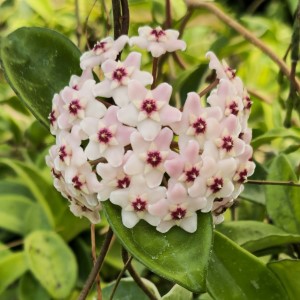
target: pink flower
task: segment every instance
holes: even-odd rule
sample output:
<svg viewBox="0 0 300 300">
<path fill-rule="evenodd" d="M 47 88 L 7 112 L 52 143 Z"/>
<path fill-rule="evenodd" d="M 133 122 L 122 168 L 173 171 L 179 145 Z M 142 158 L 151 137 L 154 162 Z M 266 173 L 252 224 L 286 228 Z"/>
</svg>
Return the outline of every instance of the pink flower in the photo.
<svg viewBox="0 0 300 300">
<path fill-rule="evenodd" d="M 97 196 L 100 201 L 104 201 L 110 198 L 111 192 L 117 189 L 124 189 L 129 187 L 131 182 L 131 176 L 125 173 L 123 167 L 127 161 L 132 152 L 132 151 L 128 150 L 124 156 L 121 165 L 117 167 L 115 167 L 108 163 L 99 163 L 96 168 L 97 174 L 103 179 L 100 183 L 100 187 Z"/>
<path fill-rule="evenodd" d="M 70 79 L 69 86 L 70 87 L 75 90 L 80 90 L 83 86 L 86 80 L 93 80 L 93 74 L 91 69 L 90 68 L 83 71 L 81 76 L 73 75 L 72 75 Z"/>
<path fill-rule="evenodd" d="M 178 50 L 186 50 L 186 44 L 183 40 L 178 40 L 179 32 L 175 30 L 164 30 L 160 27 L 152 28 L 148 26 L 145 26 L 138 29 L 139 36 L 130 38 L 130 45 L 136 45 L 141 48 L 150 51 L 153 57 L 158 57 L 162 55 L 167 52 L 172 52 Z"/>
<path fill-rule="evenodd" d="M 221 223 L 224 221 L 224 217 L 223 213 L 230 207 L 234 204 L 234 200 L 232 197 L 229 197 L 225 198 L 216 198 L 214 201 L 212 210 L 213 222 L 216 225 Z"/>
<path fill-rule="evenodd" d="M 87 158 L 83 150 L 80 146 L 81 140 L 73 134 L 65 131 L 61 131 L 57 136 L 56 141 L 56 145 L 51 147 L 50 152 L 53 156 L 55 169 L 59 171 L 62 171 L 71 166 L 79 167 L 87 162 Z"/>
<path fill-rule="evenodd" d="M 128 85 L 129 81 L 133 79 L 138 81 L 145 86 L 152 83 L 153 79 L 151 74 L 144 71 L 140 71 L 141 59 L 141 54 L 137 52 L 131 52 L 127 57 L 124 62 L 119 61 L 117 62 L 111 59 L 104 62 L 101 67 L 104 73 L 105 79 L 99 83 L 93 88 L 93 92 L 95 96 L 105 97 L 107 98 L 112 97 L 117 105 L 121 107 L 126 105 L 129 101 L 128 96 Z"/>
<path fill-rule="evenodd" d="M 58 119 L 58 125 L 60 129 L 69 130 L 73 126 L 79 124 L 84 118 L 88 117 L 101 118 L 105 114 L 106 110 L 105 106 L 101 103 L 95 99 L 92 93 L 92 89 L 95 84 L 95 80 L 87 80 L 83 84 L 81 89 L 77 91 L 69 87 L 65 87 L 61 93 L 62 98 L 64 102 L 63 110 Z"/>
<path fill-rule="evenodd" d="M 104 157 L 112 166 L 117 167 L 121 165 L 124 153 L 124 147 L 130 143 L 130 135 L 135 129 L 125 126 L 118 121 L 117 117 L 117 113 L 119 108 L 115 106 L 110 106 L 107 111 L 103 119 L 90 118 L 86 118 L 82 121 L 81 125 L 82 129 L 88 136 L 89 142 L 85 149 L 85 152 L 89 160 L 95 160 Z"/>
<path fill-rule="evenodd" d="M 207 51 L 206 57 L 210 59 L 209 68 L 212 69 L 216 70 L 218 80 L 219 79 L 229 79 L 233 84 L 236 90 L 237 93 L 241 98 L 243 94 L 243 84 L 241 80 L 237 75 L 236 77 L 236 70 L 233 69 L 229 67 L 225 61 L 226 60 L 222 60 L 222 64 L 217 57 L 213 52 L 209 51 L 208 53 Z"/>
<path fill-rule="evenodd" d="M 153 226 L 159 225 L 160 218 L 149 213 L 148 209 L 149 205 L 153 204 L 163 198 L 166 192 L 166 188 L 161 186 L 154 188 L 150 189 L 142 176 L 136 176 L 132 178 L 132 184 L 128 188 L 122 189 L 118 189 L 112 192 L 110 198 L 111 202 L 122 207 L 122 221 L 124 225 L 128 228 L 132 228 L 142 219 L 143 219 Z"/>
<path fill-rule="evenodd" d="M 60 94 L 55 94 L 52 100 L 52 109 L 48 117 L 50 124 L 50 132 L 54 135 L 58 134 L 58 133 L 60 130 L 57 120 L 60 115 L 63 111 L 63 107 L 64 103 L 62 99 Z"/>
<path fill-rule="evenodd" d="M 219 122 L 222 117 L 222 113 L 219 107 L 209 107 L 203 108 L 201 105 L 200 98 L 198 94 L 194 92 L 189 93 L 187 98 L 183 109 L 182 118 L 180 122 L 173 123 L 171 126 L 175 133 L 179 135 L 179 139 L 178 141 L 180 149 L 183 150 L 187 145 L 190 140 L 194 140 L 198 142 L 200 149 L 204 149 L 203 148 L 205 141 L 213 138 L 218 136 L 219 128 Z"/>
<path fill-rule="evenodd" d="M 205 207 L 206 203 L 206 199 L 201 197 L 193 198 L 189 197 L 185 188 L 180 184 L 178 183 L 168 187 L 167 197 L 162 199 L 154 204 L 149 205 L 149 212 L 161 218 L 161 222 L 159 224 L 156 229 L 163 233 L 167 232 L 170 228 L 176 225 L 191 233 L 195 232 L 197 229 L 197 216 L 196 211 L 200 209 Z"/>
<path fill-rule="evenodd" d="M 173 136 L 172 131 L 168 128 L 163 128 L 156 138 L 151 142 L 145 141 L 140 133 L 138 132 L 133 133 L 130 138 L 133 152 L 124 166 L 124 171 L 130 175 L 134 175 L 143 174 L 149 187 L 152 188 L 159 186 L 161 184 L 164 172 L 165 172 L 164 166 L 164 162 L 168 159 L 174 158 L 177 154 L 170 150 L 170 146 Z"/>
<path fill-rule="evenodd" d="M 109 37 L 103 39 L 95 44 L 92 50 L 84 53 L 80 58 L 80 67 L 84 70 L 88 68 L 92 68 L 96 66 L 100 65 L 104 62 L 109 59 L 115 60 L 120 51 L 122 51 L 129 39 L 126 35 L 121 35 L 118 39 L 114 41 L 113 38 Z"/>
<path fill-rule="evenodd" d="M 153 141 L 160 131 L 162 126 L 167 126 L 181 119 L 181 112 L 168 104 L 172 93 L 172 87 L 166 83 L 162 83 L 153 90 L 147 90 L 142 84 L 137 81 L 131 81 L 128 86 L 128 92 L 130 103 L 122 108 L 118 111 L 118 118 L 120 122 L 137 128 L 146 141 Z"/>
</svg>

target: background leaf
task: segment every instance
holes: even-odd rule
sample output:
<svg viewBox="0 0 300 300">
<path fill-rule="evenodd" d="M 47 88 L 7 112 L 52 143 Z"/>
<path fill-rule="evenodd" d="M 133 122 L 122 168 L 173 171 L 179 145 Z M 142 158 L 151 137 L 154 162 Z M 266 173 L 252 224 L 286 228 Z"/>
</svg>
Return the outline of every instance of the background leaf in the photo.
<svg viewBox="0 0 300 300">
<path fill-rule="evenodd" d="M 36 231 L 25 238 L 25 251 L 29 264 L 30 269 L 41 284 L 53 298 L 63 298 L 69 295 L 75 284 L 77 275 L 77 266 L 75 258 L 72 252 L 59 235 L 54 232 L 46 231 Z"/>
</svg>

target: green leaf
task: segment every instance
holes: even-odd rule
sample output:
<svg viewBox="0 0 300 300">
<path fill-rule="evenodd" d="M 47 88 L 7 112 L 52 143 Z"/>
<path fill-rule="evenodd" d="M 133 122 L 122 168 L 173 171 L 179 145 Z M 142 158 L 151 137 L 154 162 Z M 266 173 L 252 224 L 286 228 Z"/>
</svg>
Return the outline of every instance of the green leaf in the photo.
<svg viewBox="0 0 300 300">
<path fill-rule="evenodd" d="M 289 296 L 289 300 L 297 300 L 299 299 L 300 291 L 299 279 L 300 269 L 300 261 L 298 260 L 282 260 L 280 261 L 272 262 L 267 265 L 276 275 L 278 277 L 285 288 Z"/>
<path fill-rule="evenodd" d="M 149 298 L 141 289 L 135 282 L 132 278 L 125 278 L 120 281 L 120 282 L 116 291 L 113 298 L 115 300 L 148 300 Z M 110 296 L 116 282 L 112 282 L 112 283 L 106 286 L 102 291 L 103 300 L 109 300 Z M 156 287 L 153 283 L 146 279 L 142 278 L 143 281 L 150 291 L 152 291 L 155 296 L 159 299 L 161 298 L 159 293 Z"/>
<path fill-rule="evenodd" d="M 24 221 L 24 217 L 32 207 L 35 204 L 31 200 L 23 196 L 10 194 L 5 195 L 0 195 L 0 227 L 21 235 L 25 234 Z"/>
<path fill-rule="evenodd" d="M 193 293 L 189 291 L 178 285 L 174 285 L 170 291 L 165 295 L 162 298 L 162 300 L 183 300 L 181 299 L 188 300 L 192 300 L 193 298 Z"/>
<path fill-rule="evenodd" d="M 191 234 L 178 227 L 174 227 L 168 232 L 164 234 L 160 233 L 152 226 L 141 220 L 134 228 L 129 229 L 124 226 L 121 219 L 121 209 L 107 201 L 103 205 L 107 218 L 114 232 L 126 249 L 138 260 L 151 270 L 159 275 L 180 285 L 191 291 L 198 293 L 205 290 L 205 283 L 207 267 L 210 254 L 212 239 L 212 227 L 210 214 L 205 214 L 199 213 L 198 218 L 198 228 L 196 232 Z"/>
<path fill-rule="evenodd" d="M 300 233 L 300 209 L 299 192 L 299 188 L 295 187 L 287 186 L 265 186 L 266 196 L 266 205 L 268 214 L 272 220 L 275 225 L 288 232 L 295 233 L 295 234 Z M 269 174 L 266 180 L 287 181 L 297 181 L 297 178 L 290 163 L 285 155 L 279 155 L 273 160 L 269 170 Z"/>
<path fill-rule="evenodd" d="M 40 121 L 48 128 L 49 127 L 48 116 L 51 110 L 53 95 L 61 90 L 64 86 L 68 85 L 71 74 L 80 74 L 79 62 L 80 52 L 74 44 L 64 36 L 54 31 L 47 29 L 34 27 L 28 28 L 23 27 L 13 32 L 1 41 L 0 56 L 5 75 L 9 83 L 19 97 L 26 105 L 36 117 Z"/>
<path fill-rule="evenodd" d="M 21 279 L 18 288 L 18 299 L 21 300 L 50 300 L 51 298 L 50 296 L 46 291 L 39 283 L 31 274 L 31 273 L 27 272 Z"/>
<path fill-rule="evenodd" d="M 214 298 L 220 300 L 250 300 L 248 299 L 263 300 L 267 299 L 270 300 L 288 300 L 287 295 L 274 274 L 256 257 L 237 245 L 220 233 L 216 232 L 215 234 L 213 251 L 209 267 L 207 279 L 207 286 L 209 294 Z"/>
<path fill-rule="evenodd" d="M 75 284 L 77 275 L 77 267 L 76 260 L 73 253 L 61 237 L 54 232 L 46 231 L 36 231 L 26 237 L 25 244 L 25 251 L 29 266 L 30 269 L 36 278 L 53 298 L 63 298 L 69 295 Z"/>
<path fill-rule="evenodd" d="M 268 144 L 275 139 L 280 138 L 291 138 L 297 141 L 300 141 L 300 134 L 299 129 L 295 128 L 285 129 L 287 128 L 276 128 L 269 131 L 264 134 L 257 137 L 252 140 L 251 144 L 254 149 L 255 147 L 255 149 L 264 144 Z"/>
<path fill-rule="evenodd" d="M 20 277 L 28 268 L 24 252 L 20 252 L 16 253 L 13 253 L 9 255 L 8 255 L 0 261 L 0 294 L 12 283 Z"/>
<path fill-rule="evenodd" d="M 273 247 L 278 246 L 295 243 L 300 243 L 300 235 L 290 234 L 272 225 L 260 222 L 254 221 L 237 221 L 233 222 L 225 222 L 217 226 L 217 230 L 219 231 L 247 250 L 253 252 Z"/>
</svg>

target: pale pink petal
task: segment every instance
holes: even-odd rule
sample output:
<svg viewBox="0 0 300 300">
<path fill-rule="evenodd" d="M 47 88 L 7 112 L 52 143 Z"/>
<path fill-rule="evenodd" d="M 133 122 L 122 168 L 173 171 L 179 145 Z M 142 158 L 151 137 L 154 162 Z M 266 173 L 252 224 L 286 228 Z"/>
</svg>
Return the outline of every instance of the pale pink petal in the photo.
<svg viewBox="0 0 300 300">
<path fill-rule="evenodd" d="M 186 198 L 187 196 L 187 192 L 185 188 L 184 188 L 182 184 L 178 183 L 173 187 L 173 188 L 168 190 L 167 194 L 167 198 L 173 202 L 171 203 L 179 204 L 183 202 Z"/>
<path fill-rule="evenodd" d="M 114 204 L 121 206 L 123 208 L 127 206 L 128 204 L 128 190 L 126 189 L 119 189 L 114 191 L 113 191 L 110 196 L 110 201 Z"/>
<path fill-rule="evenodd" d="M 172 130 L 166 127 L 162 129 L 158 135 L 155 140 L 156 145 L 161 148 L 168 148 L 173 138 L 173 134 Z"/>
<path fill-rule="evenodd" d="M 129 42 L 130 46 L 136 45 L 141 48 L 144 49 L 148 47 L 148 42 L 145 38 L 137 36 L 136 37 L 132 37 Z"/>
<path fill-rule="evenodd" d="M 166 199 L 162 199 L 154 204 L 150 204 L 148 207 L 148 211 L 152 214 L 158 216 L 162 218 L 163 217 L 168 213 L 168 207 L 169 207 L 168 203 Z"/>
<path fill-rule="evenodd" d="M 166 233 L 171 228 L 175 225 L 174 222 L 170 221 L 162 221 L 156 228 L 158 231 L 162 233 Z"/>
<path fill-rule="evenodd" d="M 124 154 L 124 148 L 120 146 L 111 146 L 104 152 L 104 156 L 107 160 L 113 167 L 117 167 L 121 165 L 122 163 L 123 158 Z"/>
<path fill-rule="evenodd" d="M 143 85 L 147 85 L 152 84 L 153 80 L 153 78 L 151 74 L 145 71 L 135 70 L 131 77 L 132 80 L 136 80 L 143 84 Z"/>
<path fill-rule="evenodd" d="M 145 213 L 144 218 L 145 222 L 146 221 L 153 226 L 157 226 L 160 222 L 160 218 L 156 216 L 154 216 L 148 213 Z"/>
<path fill-rule="evenodd" d="M 217 73 L 217 77 L 220 79 L 223 78 L 227 78 L 227 76 L 224 70 L 223 66 L 219 60 L 213 52 L 209 51 L 208 53 L 207 51 L 206 57 L 210 59 L 209 66 L 210 69 L 215 69 Z"/>
<path fill-rule="evenodd" d="M 237 167 L 236 160 L 232 158 L 229 158 L 219 161 L 218 165 L 219 167 L 219 171 L 222 173 L 223 177 L 230 178 L 234 175 L 235 172 Z"/>
<path fill-rule="evenodd" d="M 133 212 L 122 210 L 122 214 L 121 212 L 122 217 L 122 221 L 125 227 L 129 228 L 133 228 L 140 220 L 140 218 L 135 214 L 137 213 Z"/>
<path fill-rule="evenodd" d="M 97 174 L 99 174 L 101 178 L 104 178 L 109 181 L 113 179 L 117 176 L 117 169 L 113 167 L 109 164 L 105 163 L 98 163 L 96 168 Z"/>
<path fill-rule="evenodd" d="M 106 79 L 105 80 L 101 82 L 96 84 L 93 89 L 92 91 L 94 96 L 96 97 L 98 96 L 105 97 L 107 98 L 112 97 L 111 85 L 111 81 Z"/>
<path fill-rule="evenodd" d="M 153 141 L 157 136 L 161 129 L 161 125 L 157 122 L 154 121 L 150 119 L 145 119 L 137 124 L 137 127 L 139 131 L 143 137 L 146 141 Z"/>
<path fill-rule="evenodd" d="M 141 53 L 137 52 L 131 52 L 124 61 L 123 63 L 125 67 L 136 67 L 138 69 L 140 68 L 141 62 Z"/>
<path fill-rule="evenodd" d="M 125 146 L 129 144 L 130 144 L 130 136 L 135 130 L 134 128 L 126 126 L 120 125 L 117 130 L 116 134 L 116 138 L 120 145 Z"/>
<path fill-rule="evenodd" d="M 117 115 L 118 119 L 120 122 L 133 127 L 136 127 L 138 123 L 138 112 L 136 108 L 133 104 L 130 104 L 126 106 L 121 108 L 118 112 Z"/>
<path fill-rule="evenodd" d="M 101 68 L 103 70 L 104 74 L 113 72 L 116 68 L 117 68 L 118 64 L 117 62 L 111 59 L 106 60 L 102 65 Z"/>
<path fill-rule="evenodd" d="M 186 231 L 190 233 L 192 233 L 196 231 L 197 229 L 197 215 L 198 214 L 194 213 L 190 217 L 182 219 L 179 226 L 185 230 Z"/>
<path fill-rule="evenodd" d="M 99 120 L 95 118 L 87 117 L 82 120 L 80 124 L 81 129 L 90 136 L 97 133 Z"/>
<path fill-rule="evenodd" d="M 194 184 L 188 189 L 188 192 L 191 197 L 204 197 L 206 193 L 207 187 L 206 182 L 206 178 L 201 176 L 195 179 Z"/>
<path fill-rule="evenodd" d="M 152 94 L 155 100 L 159 101 L 168 102 L 171 96 L 172 92 L 172 86 L 166 83 L 160 83 L 153 91 L 152 89 Z"/>
<path fill-rule="evenodd" d="M 171 40 L 165 43 L 165 48 L 168 52 L 172 52 L 178 50 L 185 50 L 186 48 L 186 43 L 184 41 L 180 40 Z"/>
<path fill-rule="evenodd" d="M 148 92 L 148 91 L 140 82 L 136 80 L 133 80 L 129 82 L 128 87 L 128 95 L 130 100 L 133 101 L 140 101 L 144 100 Z"/>
<path fill-rule="evenodd" d="M 161 124 L 164 126 L 168 125 L 172 123 L 180 121 L 181 119 L 182 114 L 181 113 L 178 109 L 169 105 L 165 105 L 161 110 L 160 112 Z"/>
<path fill-rule="evenodd" d="M 106 107 L 100 102 L 96 100 L 92 100 L 94 101 L 89 101 L 87 106 L 85 110 L 86 116 L 90 117 L 99 118 L 103 117 L 105 115 L 106 111 Z"/>
<path fill-rule="evenodd" d="M 152 188 L 157 187 L 161 184 L 163 175 L 163 173 L 158 170 L 154 169 L 145 175 L 145 177 L 146 181 L 149 188 Z"/>
<path fill-rule="evenodd" d="M 179 31 L 178 30 L 168 29 L 164 31 L 166 32 L 165 33 L 169 39 L 174 40 L 178 39 L 179 35 Z"/>
<path fill-rule="evenodd" d="M 88 159 L 93 160 L 95 160 L 101 157 L 100 152 L 99 145 L 100 144 L 92 141 L 90 141 L 86 147 L 85 150 L 85 154 L 86 154 Z"/>
<path fill-rule="evenodd" d="M 128 87 L 126 86 L 119 86 L 119 87 L 113 90 L 111 95 L 112 95 L 113 98 L 115 103 L 120 107 L 123 107 L 129 103 L 128 92 Z"/>
<path fill-rule="evenodd" d="M 165 48 L 161 45 L 159 43 L 153 42 L 154 43 L 150 43 L 150 46 L 149 44 L 148 49 L 151 53 L 153 57 L 158 57 L 162 55 L 167 52 L 166 51 Z"/>
<path fill-rule="evenodd" d="M 127 174 L 132 175 L 141 174 L 144 168 L 144 165 L 139 158 L 135 155 L 131 155 L 128 160 L 125 164 L 124 166 L 124 170 Z"/>
<path fill-rule="evenodd" d="M 169 175 L 169 176 L 177 178 L 182 174 L 184 167 L 184 163 L 183 158 L 179 157 L 178 159 L 168 160 L 164 163 L 164 168 L 165 166 L 166 171 Z"/>
</svg>

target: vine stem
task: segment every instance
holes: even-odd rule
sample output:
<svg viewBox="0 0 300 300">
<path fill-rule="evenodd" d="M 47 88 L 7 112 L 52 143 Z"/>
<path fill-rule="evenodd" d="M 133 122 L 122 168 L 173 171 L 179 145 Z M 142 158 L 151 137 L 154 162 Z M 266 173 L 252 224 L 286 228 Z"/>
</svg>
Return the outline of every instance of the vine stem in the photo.
<svg viewBox="0 0 300 300">
<path fill-rule="evenodd" d="M 198 0 L 186 0 L 188 7 L 193 8 L 204 8 L 210 11 L 230 27 L 236 31 L 240 34 L 247 40 L 251 43 L 258 48 L 273 60 L 279 67 L 282 72 L 288 79 L 292 79 L 291 73 L 286 63 L 278 56 L 277 56 L 275 52 L 260 40 L 248 30 L 213 4 L 211 3 Z M 300 91 L 300 85 L 299 80 L 295 80 L 295 86 L 298 92 Z"/>
<path fill-rule="evenodd" d="M 97 258 L 96 249 L 96 245 L 95 228 L 95 224 L 91 224 L 91 236 L 92 252 L 93 264 L 95 264 Z M 102 300 L 102 295 L 101 284 L 99 272 L 96 277 L 97 291 L 97 300 Z"/>
<path fill-rule="evenodd" d="M 110 296 L 110 300 L 112 300 L 115 293 L 120 282 L 123 275 L 128 267 L 128 266 L 131 262 L 133 258 L 134 257 L 130 256 L 127 261 L 124 265 L 124 266 L 120 273 L 119 274 L 114 286 L 113 290 Z"/>
<path fill-rule="evenodd" d="M 82 300 L 86 299 L 87 296 L 103 264 L 106 255 L 109 249 L 109 246 L 113 236 L 113 232 L 111 228 L 110 227 L 106 235 L 100 254 L 97 259 L 95 263 L 93 268 L 90 273 L 84 287 L 79 296 L 78 300 Z"/>
<path fill-rule="evenodd" d="M 158 64 L 158 58 L 156 57 L 153 58 L 152 70 L 153 82 L 151 86 L 151 89 L 154 89 L 156 85 L 157 74 Z"/>
<path fill-rule="evenodd" d="M 247 180 L 246 184 L 247 183 L 251 184 L 266 185 L 274 185 L 291 186 L 300 187 L 300 183 L 296 183 L 292 181 L 275 181 L 259 180 Z"/>
<path fill-rule="evenodd" d="M 199 93 L 200 98 L 201 97 L 208 93 L 209 92 L 215 87 L 218 85 L 219 81 L 219 79 L 215 79 L 214 81 L 203 90 Z"/>
<path fill-rule="evenodd" d="M 139 287 L 140 287 L 149 298 L 151 300 L 158 300 L 156 296 L 149 290 L 140 277 L 135 270 L 131 264 L 131 260 L 128 264 L 127 269 L 130 274 Z M 127 263 L 128 259 L 128 253 L 123 247 L 122 252 L 122 256 L 124 264 Z"/>
</svg>

